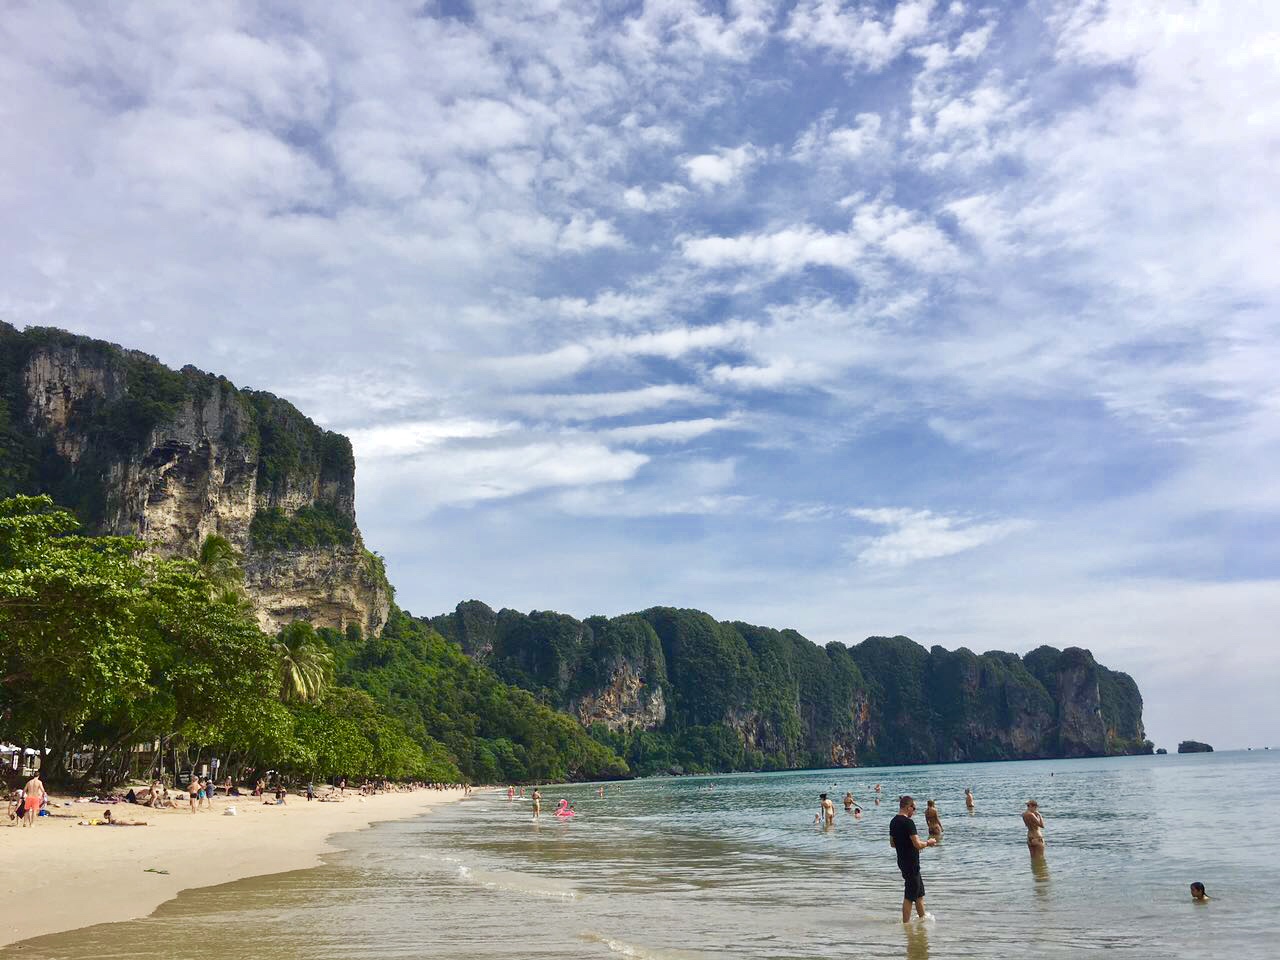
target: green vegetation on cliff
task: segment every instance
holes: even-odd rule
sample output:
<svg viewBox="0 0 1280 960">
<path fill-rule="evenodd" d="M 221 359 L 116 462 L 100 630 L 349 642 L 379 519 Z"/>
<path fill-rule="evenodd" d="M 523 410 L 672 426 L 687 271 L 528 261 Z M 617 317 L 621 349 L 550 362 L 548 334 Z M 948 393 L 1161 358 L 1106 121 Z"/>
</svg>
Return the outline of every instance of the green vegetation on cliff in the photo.
<svg viewBox="0 0 1280 960">
<path fill-rule="evenodd" d="M 255 550 L 265 551 L 310 549 L 335 545 L 350 546 L 355 542 L 355 523 L 353 518 L 330 504 L 321 503 L 302 507 L 291 515 L 278 507 L 259 508 L 255 512 L 250 525 L 250 540 Z"/>
<path fill-rule="evenodd" d="M 627 775 L 627 767 L 616 755 L 590 738 L 573 719 L 546 706 L 526 691 L 507 685 L 429 627 L 395 609 L 380 637 L 364 639 L 355 632 L 345 635 L 321 631 L 333 647 L 338 663 L 336 675 L 339 682 L 364 691 L 386 710 L 400 720 L 418 742 L 442 745 L 470 780 L 484 783 L 612 778 Z"/>
<path fill-rule="evenodd" d="M 906 637 L 872 637 L 851 648 L 835 643 L 820 648 L 796 632 L 715 620 L 701 611 L 659 608 L 612 619 L 593 617 L 581 622 L 554 612 L 493 611 L 475 600 L 429 623 L 503 678 L 532 692 L 549 705 L 576 714 L 598 740 L 620 753 L 638 774 L 675 769 L 689 772 L 820 767 L 857 763 L 911 763 L 1150 752 L 1141 724 L 1141 698 L 1131 678 L 1097 665 L 1087 650 L 1041 648 L 1023 659 L 1012 653 L 928 650 Z"/>
</svg>

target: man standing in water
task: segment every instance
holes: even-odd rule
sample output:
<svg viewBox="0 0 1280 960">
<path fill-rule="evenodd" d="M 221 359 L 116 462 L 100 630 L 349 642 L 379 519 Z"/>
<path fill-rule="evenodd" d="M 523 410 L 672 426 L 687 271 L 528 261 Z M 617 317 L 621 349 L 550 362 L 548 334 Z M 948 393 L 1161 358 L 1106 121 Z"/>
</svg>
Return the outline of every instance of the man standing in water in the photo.
<svg viewBox="0 0 1280 960">
<path fill-rule="evenodd" d="M 971 788 L 966 788 L 965 793 L 965 803 L 967 810 L 971 813 L 973 813 L 975 809 L 975 802 Z"/>
<path fill-rule="evenodd" d="M 931 838 L 927 841 L 920 840 L 912 815 L 917 807 L 910 796 L 902 796 L 899 802 L 899 812 L 890 822 L 890 844 L 896 851 L 898 865 L 904 879 L 904 895 L 902 907 L 902 920 L 904 924 L 909 922 L 913 903 L 920 918 L 925 918 L 925 890 L 920 871 L 919 850 L 937 845 L 937 839 Z"/>
</svg>

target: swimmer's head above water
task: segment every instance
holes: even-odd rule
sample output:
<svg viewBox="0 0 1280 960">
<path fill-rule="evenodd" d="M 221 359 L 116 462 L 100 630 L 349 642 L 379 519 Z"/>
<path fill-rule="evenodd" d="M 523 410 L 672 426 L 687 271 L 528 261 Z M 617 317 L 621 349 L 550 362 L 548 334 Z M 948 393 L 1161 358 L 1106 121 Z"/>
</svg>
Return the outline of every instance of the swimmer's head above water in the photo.
<svg viewBox="0 0 1280 960">
<path fill-rule="evenodd" d="M 1193 900 L 1198 901 L 1205 901 L 1209 899 L 1206 893 L 1205 887 L 1202 882 L 1197 881 L 1190 884 L 1190 889 Z"/>
</svg>

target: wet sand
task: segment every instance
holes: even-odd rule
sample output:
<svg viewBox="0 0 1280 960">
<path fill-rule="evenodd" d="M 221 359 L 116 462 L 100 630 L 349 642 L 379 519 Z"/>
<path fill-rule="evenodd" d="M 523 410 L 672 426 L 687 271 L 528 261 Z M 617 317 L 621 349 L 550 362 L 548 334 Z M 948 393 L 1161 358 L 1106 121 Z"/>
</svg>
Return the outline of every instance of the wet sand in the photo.
<svg viewBox="0 0 1280 960">
<path fill-rule="evenodd" d="M 6 819 L 0 827 L 0 888 L 9 907 L 0 923 L 0 946 L 41 935 L 145 916 L 183 890 L 317 865 L 325 852 L 337 849 L 331 842 L 335 834 L 362 829 L 376 822 L 409 818 L 440 804 L 461 800 L 462 791 L 422 790 L 362 797 L 349 793 L 341 803 L 310 801 L 291 795 L 284 806 L 264 805 L 261 797 L 219 798 L 211 811 L 157 810 L 126 803 L 111 805 L 112 817 L 147 821 L 146 827 L 81 826 L 80 820 L 101 819 L 106 806 L 88 803 L 63 804 L 68 798 L 55 797 L 49 815 L 28 829 Z M 235 806 L 237 816 L 224 815 L 227 806 Z"/>
</svg>

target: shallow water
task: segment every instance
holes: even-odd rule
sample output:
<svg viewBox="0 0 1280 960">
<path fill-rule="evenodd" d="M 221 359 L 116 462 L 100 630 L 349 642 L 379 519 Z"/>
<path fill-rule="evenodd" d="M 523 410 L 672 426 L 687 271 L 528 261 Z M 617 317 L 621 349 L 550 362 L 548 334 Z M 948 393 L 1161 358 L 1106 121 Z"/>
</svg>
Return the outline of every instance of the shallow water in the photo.
<svg viewBox="0 0 1280 960">
<path fill-rule="evenodd" d="M 1123 957 L 1273 957 L 1279 924 L 1274 911 L 1280 888 L 1280 842 L 1275 819 L 1280 777 L 1280 751 L 1202 755 L 847 770 L 653 780 L 608 785 L 602 801 L 588 785 L 546 788 L 544 808 L 567 796 L 582 814 L 571 822 L 532 822 L 528 804 L 489 793 L 416 819 L 349 835 L 324 867 L 187 892 L 145 919 L 32 940 L 0 952 L 0 958 L 123 958 L 203 955 L 229 960 L 347 957 L 357 950 L 379 957 L 530 958 L 821 958 L 852 955 L 917 958 L 1075 957 L 1102 949 Z M 924 833 L 923 799 L 936 797 L 946 832 L 941 847 L 921 853 L 931 920 L 902 927 L 899 917 L 902 885 L 886 835 L 897 794 L 907 792 L 921 801 L 916 823 Z M 1033 795 L 1047 819 L 1044 861 L 1029 858 L 1019 813 Z M 837 826 L 826 832 L 812 823 L 822 789 L 837 802 Z M 838 801 L 851 788 L 864 808 L 861 823 L 845 813 Z M 1212 903 L 1192 904 L 1187 883 L 1205 881 Z M 974 788 L 978 809 L 970 816 L 962 803 L 965 786 Z M 882 784 L 881 805 L 873 804 L 875 783 Z"/>
</svg>

